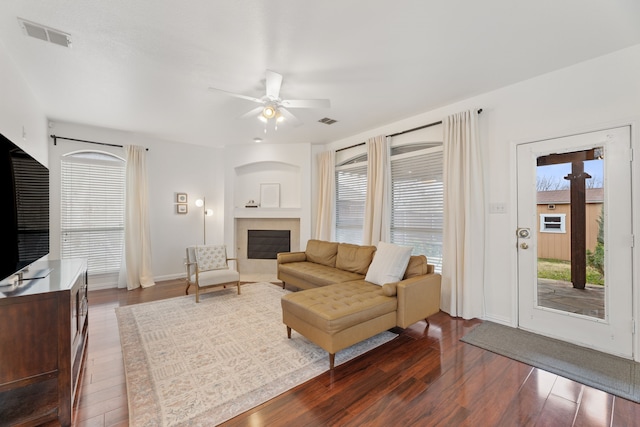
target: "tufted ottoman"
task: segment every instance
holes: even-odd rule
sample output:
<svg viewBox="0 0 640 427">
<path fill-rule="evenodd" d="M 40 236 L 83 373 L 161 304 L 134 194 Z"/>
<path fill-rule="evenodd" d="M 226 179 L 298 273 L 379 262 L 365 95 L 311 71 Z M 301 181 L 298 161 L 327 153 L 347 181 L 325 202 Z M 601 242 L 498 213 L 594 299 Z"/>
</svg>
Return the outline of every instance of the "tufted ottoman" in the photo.
<svg viewBox="0 0 640 427">
<path fill-rule="evenodd" d="M 287 334 L 290 339 L 292 328 L 325 350 L 329 353 L 330 370 L 334 368 L 335 353 L 341 350 L 396 326 L 397 298 L 383 295 L 381 286 L 359 280 L 325 286 L 287 294 L 281 298 L 283 322 L 287 327 Z"/>
</svg>

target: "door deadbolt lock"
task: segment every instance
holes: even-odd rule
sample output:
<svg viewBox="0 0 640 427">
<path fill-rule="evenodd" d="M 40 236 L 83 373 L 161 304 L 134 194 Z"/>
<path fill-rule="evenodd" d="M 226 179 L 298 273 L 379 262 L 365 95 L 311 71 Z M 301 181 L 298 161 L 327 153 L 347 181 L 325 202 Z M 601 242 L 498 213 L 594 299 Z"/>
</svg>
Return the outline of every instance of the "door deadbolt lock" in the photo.
<svg viewBox="0 0 640 427">
<path fill-rule="evenodd" d="M 517 236 L 520 238 L 529 238 L 530 236 L 530 232 L 529 228 L 518 228 L 517 231 Z"/>
</svg>

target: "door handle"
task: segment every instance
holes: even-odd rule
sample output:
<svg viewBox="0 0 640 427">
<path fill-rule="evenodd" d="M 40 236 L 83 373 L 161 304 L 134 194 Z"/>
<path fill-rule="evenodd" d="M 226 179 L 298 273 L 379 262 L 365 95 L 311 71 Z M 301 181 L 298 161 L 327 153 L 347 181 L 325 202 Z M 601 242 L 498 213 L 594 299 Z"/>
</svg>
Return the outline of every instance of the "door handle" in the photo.
<svg viewBox="0 0 640 427">
<path fill-rule="evenodd" d="M 520 244 L 520 248 L 523 249 L 528 249 L 529 246 L 528 245 L 526 242 L 524 242 Z"/>
</svg>

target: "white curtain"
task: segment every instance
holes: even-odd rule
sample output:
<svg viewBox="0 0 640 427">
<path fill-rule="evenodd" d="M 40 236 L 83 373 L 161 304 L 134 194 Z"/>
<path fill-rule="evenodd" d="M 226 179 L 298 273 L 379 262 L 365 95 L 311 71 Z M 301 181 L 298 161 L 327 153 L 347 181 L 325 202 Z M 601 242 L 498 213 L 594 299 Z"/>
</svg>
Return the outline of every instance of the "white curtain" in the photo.
<svg viewBox="0 0 640 427">
<path fill-rule="evenodd" d="M 335 196 L 335 152 L 332 150 L 318 153 L 317 158 L 318 179 L 316 224 L 314 238 L 321 240 L 332 241 L 334 237 L 333 233 Z"/>
<path fill-rule="evenodd" d="M 388 137 L 382 135 L 374 138 L 370 138 L 367 142 L 368 163 L 367 172 L 367 188 L 364 217 L 363 242 L 364 245 L 376 245 L 381 241 L 389 241 L 390 226 L 389 222 L 390 208 L 390 150 Z"/>
<path fill-rule="evenodd" d="M 475 111 L 466 111 L 446 117 L 443 121 L 444 142 L 443 146 L 444 166 L 443 171 L 444 193 L 443 259 L 442 278 L 441 309 L 452 316 L 466 319 L 479 318 L 483 316 L 484 286 L 485 220 L 485 194 L 482 156 L 478 130 L 478 117 Z"/>
<path fill-rule="evenodd" d="M 144 288 L 154 285 L 153 275 L 151 269 L 151 253 L 150 230 L 148 219 L 148 191 L 145 148 L 144 147 L 125 145 L 126 161 L 125 214 L 125 237 L 125 257 L 121 270 L 119 287 L 126 287 L 130 290 L 140 287 Z"/>
</svg>

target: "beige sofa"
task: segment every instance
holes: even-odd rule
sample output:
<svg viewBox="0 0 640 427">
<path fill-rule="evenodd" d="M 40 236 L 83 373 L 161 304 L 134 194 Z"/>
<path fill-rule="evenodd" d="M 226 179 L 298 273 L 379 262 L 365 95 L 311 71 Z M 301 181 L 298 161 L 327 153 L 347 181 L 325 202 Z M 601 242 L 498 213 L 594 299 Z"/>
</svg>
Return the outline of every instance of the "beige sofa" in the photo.
<svg viewBox="0 0 640 427">
<path fill-rule="evenodd" d="M 278 253 L 277 262 L 278 278 L 283 281 L 283 286 L 292 285 L 302 290 L 285 295 L 282 299 L 283 321 L 286 325 L 289 338 L 293 329 L 324 349 L 329 353 L 330 369 L 334 367 L 335 353 L 356 343 L 397 326 L 405 328 L 418 321 L 423 320 L 439 311 L 441 276 L 434 272 L 434 266 L 428 264 L 425 256 L 411 256 L 401 279 L 390 283 L 375 284 L 365 280 L 369 268 L 376 254 L 376 247 L 315 240 L 310 240 L 304 252 Z M 381 251 L 377 266 L 384 259 Z"/>
</svg>

